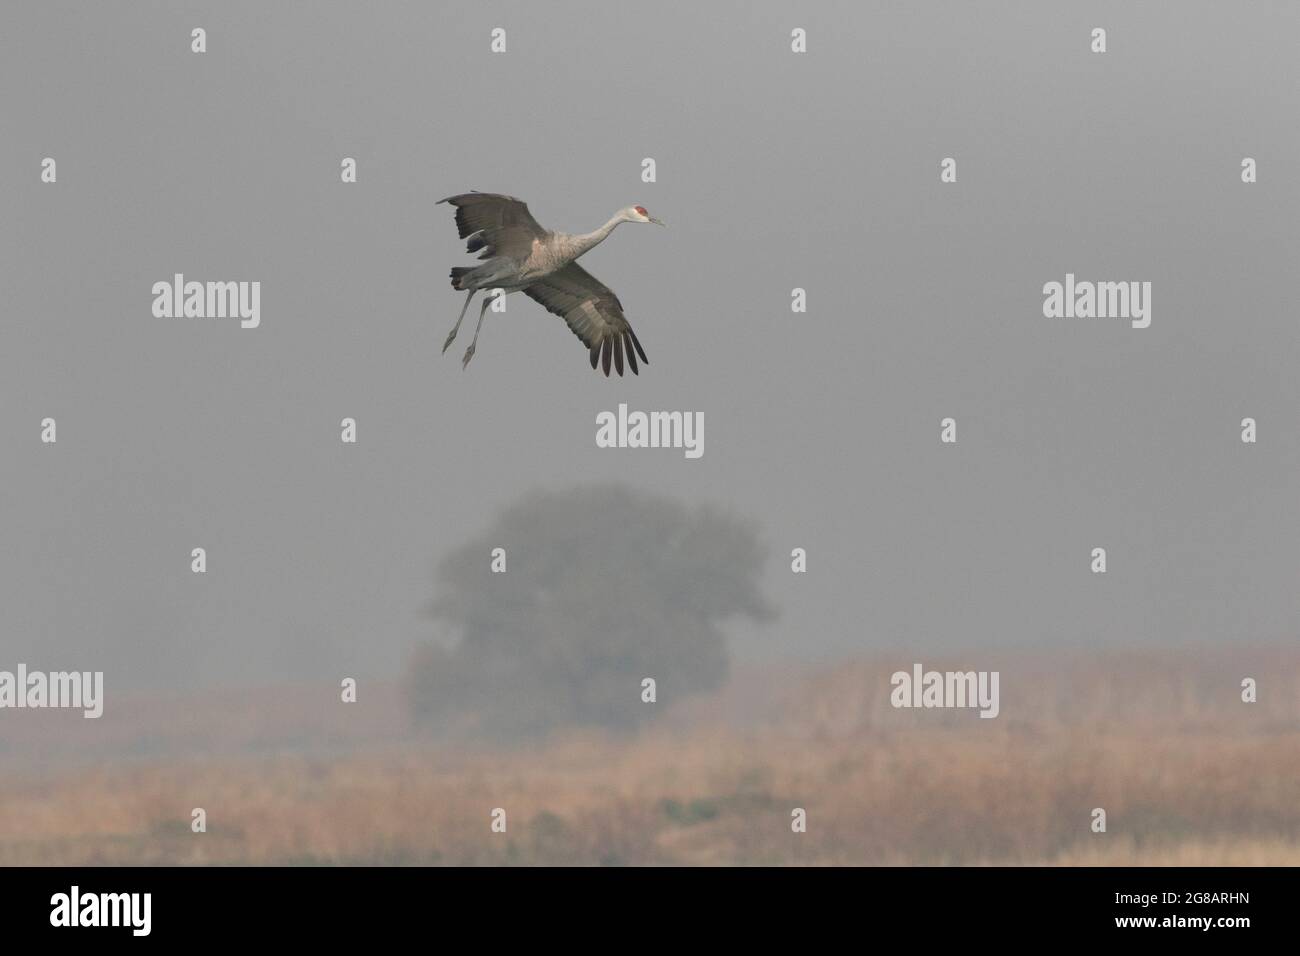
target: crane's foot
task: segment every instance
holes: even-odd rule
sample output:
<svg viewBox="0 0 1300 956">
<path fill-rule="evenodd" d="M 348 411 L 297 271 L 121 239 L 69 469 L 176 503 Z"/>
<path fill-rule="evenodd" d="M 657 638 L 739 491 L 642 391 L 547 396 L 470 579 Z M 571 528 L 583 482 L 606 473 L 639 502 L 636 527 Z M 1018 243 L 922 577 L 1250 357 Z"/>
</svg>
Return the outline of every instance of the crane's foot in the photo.
<svg viewBox="0 0 1300 956">
<path fill-rule="evenodd" d="M 475 345 L 472 343 L 465 353 L 462 362 L 463 371 L 466 368 L 475 353 Z"/>
<path fill-rule="evenodd" d="M 442 348 L 442 353 L 444 354 L 455 339 L 457 337 L 458 329 L 454 328 L 447 337 Z"/>
</svg>

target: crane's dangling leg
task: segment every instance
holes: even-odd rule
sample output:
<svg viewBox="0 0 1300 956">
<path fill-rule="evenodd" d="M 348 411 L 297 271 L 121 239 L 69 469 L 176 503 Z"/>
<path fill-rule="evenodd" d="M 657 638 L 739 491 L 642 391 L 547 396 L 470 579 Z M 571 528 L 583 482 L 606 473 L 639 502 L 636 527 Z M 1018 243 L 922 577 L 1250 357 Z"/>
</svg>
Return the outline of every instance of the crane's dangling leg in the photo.
<svg viewBox="0 0 1300 956">
<path fill-rule="evenodd" d="M 444 354 L 457 335 L 461 324 L 468 308 L 469 303 L 477 289 L 471 289 L 468 294 L 459 317 L 453 328 L 446 339 L 442 351 Z"/>
<path fill-rule="evenodd" d="M 482 326 L 485 314 L 488 308 L 496 299 L 504 296 L 504 291 L 496 290 L 494 294 L 490 294 L 486 296 L 481 304 L 480 314 L 473 339 L 463 358 L 462 367 L 464 369 L 474 355 L 478 336 Z"/>
</svg>

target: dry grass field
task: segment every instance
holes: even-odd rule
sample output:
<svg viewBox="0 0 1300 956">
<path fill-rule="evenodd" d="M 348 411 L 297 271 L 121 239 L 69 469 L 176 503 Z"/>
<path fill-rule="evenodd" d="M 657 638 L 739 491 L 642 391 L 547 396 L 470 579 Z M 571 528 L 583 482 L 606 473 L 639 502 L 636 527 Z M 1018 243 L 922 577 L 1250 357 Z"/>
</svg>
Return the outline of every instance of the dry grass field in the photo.
<svg viewBox="0 0 1300 956">
<path fill-rule="evenodd" d="M 509 746 L 442 742 L 407 725 L 399 688 L 363 685 L 360 703 L 343 706 L 332 689 L 280 689 L 193 700 L 123 702 L 116 722 L 68 720 L 40 727 L 33 713 L 0 725 L 0 864 L 470 864 L 688 865 L 821 864 L 1300 865 L 1300 653 L 1270 649 L 1245 654 L 1210 651 L 1041 658 L 1002 665 L 1001 717 L 982 721 L 973 712 L 896 710 L 888 705 L 888 674 L 911 662 L 902 657 L 858 662 L 792 678 L 785 669 L 738 673 L 724 692 L 665 712 L 650 729 L 626 737 L 586 731 L 557 734 L 543 744 Z M 1259 680 L 1259 703 L 1240 703 L 1241 677 Z M 493 807 L 506 809 L 508 832 L 494 835 L 488 824 Z M 1107 833 L 1089 832 L 1093 807 L 1107 810 Z M 207 810 L 207 833 L 190 832 L 192 807 Z M 807 833 L 790 832 L 793 807 L 807 809 Z M 935 660 L 926 667 L 959 669 L 964 662 Z"/>
</svg>

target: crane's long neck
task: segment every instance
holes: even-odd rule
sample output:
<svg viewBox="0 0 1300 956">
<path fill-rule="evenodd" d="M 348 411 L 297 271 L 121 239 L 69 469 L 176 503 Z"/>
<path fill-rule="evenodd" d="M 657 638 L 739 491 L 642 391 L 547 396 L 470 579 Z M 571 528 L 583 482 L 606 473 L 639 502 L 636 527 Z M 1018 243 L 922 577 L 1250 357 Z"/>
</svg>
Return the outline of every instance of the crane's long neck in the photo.
<svg viewBox="0 0 1300 956">
<path fill-rule="evenodd" d="M 570 260 L 576 259 L 604 240 L 624 220 L 621 213 L 610 218 L 605 224 L 592 232 L 568 237 L 566 251 L 569 255 Z"/>
</svg>

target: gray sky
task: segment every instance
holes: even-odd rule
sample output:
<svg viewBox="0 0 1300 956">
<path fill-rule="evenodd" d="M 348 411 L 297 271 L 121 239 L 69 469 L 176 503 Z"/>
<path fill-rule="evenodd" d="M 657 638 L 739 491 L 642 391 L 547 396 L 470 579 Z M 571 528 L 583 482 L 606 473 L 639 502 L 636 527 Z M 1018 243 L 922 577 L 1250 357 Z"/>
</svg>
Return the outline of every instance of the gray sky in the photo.
<svg viewBox="0 0 1300 956">
<path fill-rule="evenodd" d="M 437 560 L 529 489 L 617 479 L 689 502 L 716 501 L 757 520 L 772 551 L 766 590 L 783 617 L 762 631 L 735 635 L 738 654 L 820 660 L 887 646 L 917 649 L 1294 641 L 1300 601 L 1298 329 L 1292 279 L 1300 209 L 1298 6 L 1287 4 L 664 3 L 24 4 L 8 11 L 0 43 L 3 318 L 0 324 L 0 665 L 107 670 L 113 688 L 394 674 L 434 625 L 424 617 Z M 669 222 L 668 231 L 624 225 L 582 263 L 617 292 L 652 361 L 639 378 L 604 380 L 560 320 L 521 296 L 488 319 L 470 370 L 439 347 L 461 304 L 446 271 L 468 261 L 442 197 L 472 188 L 522 196 L 545 227 L 585 232 L 632 202 Z M 618 406 L 703 412 L 706 454 L 596 449 L 594 416 Z M 1043 318 L 1041 287 L 1065 277 L 1152 282 L 1153 324 Z M 178 272 L 193 280 L 260 280 L 262 323 L 153 318 L 151 285 Z M 939 419 L 958 419 L 958 445 L 939 445 Z M 809 549 L 809 574 L 789 573 L 793 546 Z M 1110 53 L 1089 53 L 1091 27 L 1107 28 Z M 339 183 L 341 157 L 358 159 L 359 183 Z M 358 445 L 338 441 L 343 416 L 359 420 Z M 1259 420 L 1258 445 L 1238 441 L 1243 416 Z M 1092 547 L 1108 548 L 1108 574 L 1088 572 Z M 1241 157 L 1258 159 L 1259 183 L 1240 183 Z M 43 417 L 58 419 L 57 445 L 38 442 Z M 808 29 L 808 54 L 789 52 L 792 27 Z M 958 183 L 938 183 L 943 157 L 958 159 Z M 189 53 L 191 27 L 207 29 L 208 53 Z M 790 313 L 792 287 L 808 289 L 808 314 Z M 189 572 L 194 546 L 208 549 L 208 574 Z M 38 181 L 44 156 L 58 160 L 57 185 Z M 489 53 L 489 32 L 507 29 L 508 53 Z M 657 160 L 658 182 L 639 181 L 645 156 Z"/>
</svg>

